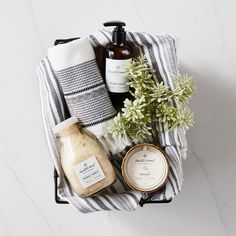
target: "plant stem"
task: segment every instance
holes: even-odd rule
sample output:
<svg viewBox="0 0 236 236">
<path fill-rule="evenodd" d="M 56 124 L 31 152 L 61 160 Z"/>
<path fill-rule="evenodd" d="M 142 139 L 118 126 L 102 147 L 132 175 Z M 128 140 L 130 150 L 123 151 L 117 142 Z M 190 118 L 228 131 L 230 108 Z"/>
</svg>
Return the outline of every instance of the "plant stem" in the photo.
<svg viewBox="0 0 236 236">
<path fill-rule="evenodd" d="M 151 129 L 152 127 L 151 134 L 152 132 L 153 144 L 159 146 L 160 146 L 159 140 L 158 137 L 159 132 L 158 131 L 156 127 L 157 126 L 156 122 L 155 122 L 151 124 Z"/>
</svg>

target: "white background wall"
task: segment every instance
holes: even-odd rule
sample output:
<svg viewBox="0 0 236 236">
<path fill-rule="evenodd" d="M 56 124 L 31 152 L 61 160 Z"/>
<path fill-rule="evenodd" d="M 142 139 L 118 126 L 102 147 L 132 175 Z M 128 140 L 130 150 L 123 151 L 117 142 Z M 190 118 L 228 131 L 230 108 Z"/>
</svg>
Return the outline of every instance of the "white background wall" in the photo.
<svg viewBox="0 0 236 236">
<path fill-rule="evenodd" d="M 28 236 L 69 235 L 100 235 L 111 236 L 115 235 L 132 236 L 151 235 L 213 236 L 236 235 L 236 190 L 236 160 L 236 111 L 235 107 L 236 97 L 236 14 L 236 2 L 232 0 L 181 0 L 177 1 L 165 0 L 140 1 L 120 0 L 81 1 L 11 0 L 0 0 L 0 168 L 0 235 Z M 191 108 L 195 112 L 196 124 L 188 133 L 189 146 L 188 159 L 184 162 L 185 182 L 181 194 L 169 205 L 148 205 L 132 213 L 122 212 L 106 212 L 83 215 L 69 206 L 55 205 L 53 198 L 53 183 L 52 172 L 53 168 L 45 140 L 40 109 L 38 83 L 35 73 L 36 65 L 56 38 L 63 38 L 86 35 L 102 27 L 102 22 L 114 19 L 124 20 L 127 24 L 127 29 L 131 31 L 168 32 L 179 39 L 179 56 L 181 71 L 195 76 L 198 88 L 191 102 Z"/>
</svg>

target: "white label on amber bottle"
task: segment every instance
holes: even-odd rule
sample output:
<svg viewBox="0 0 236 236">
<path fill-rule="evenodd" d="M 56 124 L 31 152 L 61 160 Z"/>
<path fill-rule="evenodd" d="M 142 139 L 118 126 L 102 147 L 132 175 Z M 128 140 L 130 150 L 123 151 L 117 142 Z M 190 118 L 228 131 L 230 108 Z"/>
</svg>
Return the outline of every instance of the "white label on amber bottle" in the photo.
<svg viewBox="0 0 236 236">
<path fill-rule="evenodd" d="M 115 93 L 124 93 L 129 91 L 129 87 L 127 84 L 127 79 L 125 73 L 125 71 L 128 67 L 131 60 L 132 59 L 117 60 L 119 59 L 112 59 L 106 58 L 106 71 L 105 75 L 106 79 L 106 84 L 108 91 Z"/>
<path fill-rule="evenodd" d="M 103 171 L 97 160 L 96 156 L 92 156 L 92 157 L 86 160 L 81 162 L 73 167 L 74 171 L 78 178 L 79 178 L 80 182 L 84 188 L 87 188 L 92 185 L 96 183 L 105 178 L 104 172 Z"/>
</svg>

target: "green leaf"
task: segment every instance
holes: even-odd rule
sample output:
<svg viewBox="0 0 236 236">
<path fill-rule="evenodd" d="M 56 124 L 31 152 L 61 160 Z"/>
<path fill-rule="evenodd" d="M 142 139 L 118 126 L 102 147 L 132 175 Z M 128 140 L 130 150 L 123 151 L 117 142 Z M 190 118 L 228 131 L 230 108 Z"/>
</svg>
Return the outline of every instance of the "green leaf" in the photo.
<svg viewBox="0 0 236 236">
<path fill-rule="evenodd" d="M 190 77 L 186 75 L 184 76 L 177 76 L 173 78 L 174 86 L 175 84 L 175 89 L 173 93 L 174 97 L 178 102 L 182 104 L 186 104 L 188 102 L 192 95 L 194 90 L 195 90 L 196 86 L 195 87 L 195 82 L 193 79 L 193 77 Z"/>
<path fill-rule="evenodd" d="M 185 107 L 183 107 L 190 99 L 195 88 L 195 83 L 192 77 L 186 76 L 177 76 L 173 78 L 175 88 L 173 91 L 166 85 L 163 82 L 159 83 L 153 80 L 153 76 L 154 70 L 148 65 L 148 61 L 142 54 L 140 57 L 130 62 L 129 66 L 125 72 L 128 80 L 127 84 L 130 86 L 131 90 L 130 92 L 133 97 L 133 100 L 126 99 L 124 102 L 124 106 L 121 113 L 120 113 L 114 118 L 114 122 L 110 125 L 109 130 L 110 133 L 122 139 L 127 135 L 133 139 L 141 141 L 151 135 L 151 126 L 157 122 L 161 122 L 165 130 L 172 129 L 179 127 L 188 128 L 193 124 L 193 114 Z M 178 102 L 178 107 L 174 106 L 173 99 Z"/>
</svg>

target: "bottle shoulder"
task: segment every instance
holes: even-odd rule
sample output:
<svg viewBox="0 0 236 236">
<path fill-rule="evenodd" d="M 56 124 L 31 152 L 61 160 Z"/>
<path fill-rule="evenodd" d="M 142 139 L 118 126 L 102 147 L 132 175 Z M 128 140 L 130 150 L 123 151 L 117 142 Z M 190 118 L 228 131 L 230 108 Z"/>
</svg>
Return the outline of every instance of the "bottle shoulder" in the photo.
<svg viewBox="0 0 236 236">
<path fill-rule="evenodd" d="M 120 46 L 116 45 L 115 45 L 111 43 L 110 45 L 109 43 L 105 49 L 105 56 L 106 58 L 117 59 L 128 59 L 132 57 L 132 50 L 129 46 L 125 45 Z"/>
<path fill-rule="evenodd" d="M 117 45 L 113 43 L 109 43 L 108 45 L 107 43 L 106 49 L 112 49 L 110 50 L 118 48 L 121 49 L 126 49 L 130 50 L 130 48 L 127 44 Z"/>
</svg>

